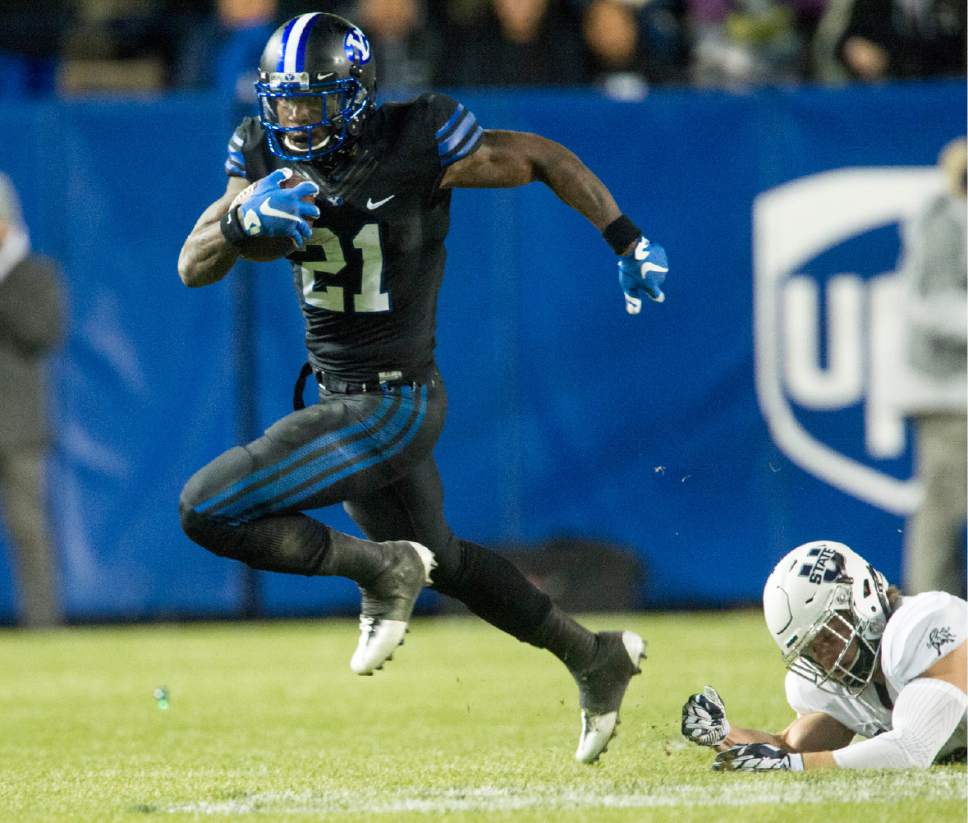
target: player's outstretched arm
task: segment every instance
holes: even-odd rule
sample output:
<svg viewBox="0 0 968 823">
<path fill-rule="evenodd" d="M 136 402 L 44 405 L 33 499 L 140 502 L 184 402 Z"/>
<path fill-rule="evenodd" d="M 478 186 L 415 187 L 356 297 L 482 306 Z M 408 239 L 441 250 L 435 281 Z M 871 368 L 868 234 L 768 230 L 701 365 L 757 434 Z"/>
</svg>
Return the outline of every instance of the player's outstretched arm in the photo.
<svg viewBox="0 0 968 823">
<path fill-rule="evenodd" d="M 778 745 L 788 751 L 801 753 L 826 751 L 848 745 L 854 736 L 854 732 L 834 718 L 821 712 L 815 712 L 798 717 L 788 726 L 775 736 L 779 741 Z M 730 741 L 730 745 L 748 741 Z"/>
<path fill-rule="evenodd" d="M 220 228 L 220 222 L 228 212 L 233 200 L 248 184 L 247 180 L 234 176 L 229 178 L 225 193 L 204 210 L 182 246 L 178 261 L 179 276 L 186 286 L 195 287 L 211 284 L 223 278 L 233 266 L 239 255 L 239 249 L 227 240 Z"/>
<path fill-rule="evenodd" d="M 830 746 L 823 750 L 806 749 L 802 754 L 791 754 L 773 745 L 757 744 L 734 746 L 720 753 L 716 758 L 715 769 L 746 771 L 789 770 L 799 771 L 826 768 L 872 769 L 877 768 L 926 768 L 933 763 L 964 718 L 968 709 L 966 643 L 962 644 L 906 685 L 899 693 L 892 712 L 892 730 L 853 745 Z"/>
<path fill-rule="evenodd" d="M 573 153 L 562 145 L 532 133 L 496 130 L 485 130 L 479 149 L 446 169 L 440 183 L 440 188 L 504 188 L 515 187 L 538 181 L 545 183 L 560 199 L 580 212 L 601 232 L 622 214 L 610 192 L 591 170 Z M 630 251 L 631 243 L 622 252 Z"/>
<path fill-rule="evenodd" d="M 782 731 L 774 734 L 749 729 L 733 728 L 717 747 L 720 752 L 713 765 L 713 770 L 756 771 L 769 771 L 784 770 L 801 771 L 807 768 L 817 768 L 830 765 L 830 750 L 847 746 L 853 737 L 853 732 L 834 718 L 826 714 L 818 712 L 800 716 Z"/>
<path fill-rule="evenodd" d="M 446 168 L 439 184 L 441 188 L 514 187 L 537 181 L 543 182 L 563 201 L 584 215 L 599 231 L 620 258 L 618 262 L 620 283 L 625 294 L 628 314 L 639 314 L 643 296 L 658 303 L 666 299 L 661 287 L 668 270 L 667 255 L 661 246 L 649 242 L 631 220 L 622 213 L 608 189 L 576 155 L 558 143 L 531 133 L 495 130 L 486 130 L 483 135 L 480 148 Z"/>
<path fill-rule="evenodd" d="M 691 742 L 724 751 L 733 747 L 751 744 L 767 744 L 787 752 L 820 751 L 846 745 L 853 738 L 853 733 L 834 718 L 822 713 L 814 713 L 798 717 L 781 732 L 773 733 L 755 729 L 734 726 L 727 720 L 724 701 L 713 687 L 707 685 L 701 693 L 691 695 L 682 707 L 681 733 Z"/>
</svg>

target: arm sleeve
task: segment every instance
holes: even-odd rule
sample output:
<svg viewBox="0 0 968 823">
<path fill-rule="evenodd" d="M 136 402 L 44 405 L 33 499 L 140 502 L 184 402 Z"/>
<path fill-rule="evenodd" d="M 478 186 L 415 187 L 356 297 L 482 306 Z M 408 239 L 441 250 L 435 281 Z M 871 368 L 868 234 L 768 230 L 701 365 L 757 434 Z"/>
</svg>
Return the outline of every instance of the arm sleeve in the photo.
<svg viewBox="0 0 968 823">
<path fill-rule="evenodd" d="M 920 678 L 909 683 L 899 694 L 893 712 L 893 730 L 874 738 L 834 751 L 833 757 L 839 767 L 856 769 L 869 768 L 925 768 L 930 766 L 963 719 L 968 709 L 968 697 L 955 685 L 933 678 Z"/>
</svg>

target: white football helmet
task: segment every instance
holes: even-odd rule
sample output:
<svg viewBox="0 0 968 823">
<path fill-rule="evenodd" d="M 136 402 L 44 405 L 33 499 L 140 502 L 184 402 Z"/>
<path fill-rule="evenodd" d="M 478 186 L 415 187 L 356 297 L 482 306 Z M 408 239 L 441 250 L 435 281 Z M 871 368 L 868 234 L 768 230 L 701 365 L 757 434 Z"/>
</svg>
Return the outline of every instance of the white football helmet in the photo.
<svg viewBox="0 0 968 823">
<path fill-rule="evenodd" d="M 767 580 L 763 595 L 764 615 L 770 632 L 780 649 L 788 669 L 812 682 L 825 691 L 833 691 L 831 680 L 856 697 L 867 687 L 878 667 L 881 637 L 891 612 L 887 597 L 888 584 L 884 576 L 846 545 L 831 541 L 814 541 L 795 548 L 782 558 Z"/>
</svg>

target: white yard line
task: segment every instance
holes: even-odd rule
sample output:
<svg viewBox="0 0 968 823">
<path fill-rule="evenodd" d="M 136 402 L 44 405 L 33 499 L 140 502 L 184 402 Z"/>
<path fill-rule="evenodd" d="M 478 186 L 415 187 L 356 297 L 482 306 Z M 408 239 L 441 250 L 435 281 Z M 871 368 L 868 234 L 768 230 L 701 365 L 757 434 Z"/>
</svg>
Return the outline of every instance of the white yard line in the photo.
<svg viewBox="0 0 968 823">
<path fill-rule="evenodd" d="M 571 790 L 553 786 L 528 788 L 520 790 L 498 787 L 484 787 L 418 792 L 357 792 L 344 790 L 327 793 L 299 792 L 269 792 L 254 794 L 246 798 L 221 801 L 205 801 L 169 806 L 166 812 L 229 816 L 266 813 L 285 815 L 324 814 L 387 815 L 404 813 L 481 812 L 539 809 L 697 807 L 840 803 L 895 803 L 906 800 L 968 800 L 968 787 L 964 773 L 946 771 L 864 776 L 852 775 L 850 780 L 835 780 L 771 783 L 769 774 L 757 779 L 740 779 L 730 784 L 726 775 L 721 785 L 689 786 L 659 786 L 641 793 L 599 792 L 592 790 Z"/>
</svg>

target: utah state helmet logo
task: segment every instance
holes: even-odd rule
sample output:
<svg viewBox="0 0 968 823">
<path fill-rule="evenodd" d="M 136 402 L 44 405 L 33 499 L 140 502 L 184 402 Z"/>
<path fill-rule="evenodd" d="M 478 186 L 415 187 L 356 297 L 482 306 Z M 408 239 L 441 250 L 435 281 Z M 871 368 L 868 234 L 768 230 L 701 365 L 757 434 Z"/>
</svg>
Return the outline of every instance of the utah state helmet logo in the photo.
<svg viewBox="0 0 968 823">
<path fill-rule="evenodd" d="M 811 549 L 807 556 L 815 559 L 811 562 L 803 564 L 799 572 L 799 576 L 808 577 L 811 583 L 832 582 L 838 579 L 841 575 L 844 564 L 843 558 L 840 553 L 829 547 L 825 546 Z"/>
</svg>

